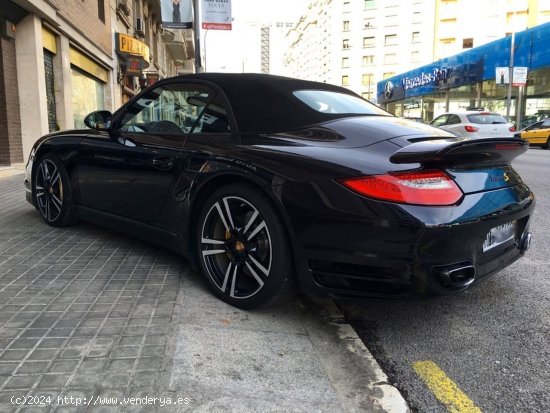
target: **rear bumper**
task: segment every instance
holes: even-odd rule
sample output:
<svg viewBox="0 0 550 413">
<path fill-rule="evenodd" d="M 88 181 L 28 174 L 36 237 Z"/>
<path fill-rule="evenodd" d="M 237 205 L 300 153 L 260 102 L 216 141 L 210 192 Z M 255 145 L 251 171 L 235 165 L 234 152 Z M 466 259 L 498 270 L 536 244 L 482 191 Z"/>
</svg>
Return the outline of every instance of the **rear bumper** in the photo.
<svg viewBox="0 0 550 413">
<path fill-rule="evenodd" d="M 503 269 L 521 257 L 525 250 L 525 239 L 529 231 L 529 223 L 535 202 L 533 195 L 524 184 L 515 186 L 482 193 L 467 195 L 459 206 L 439 207 L 402 206 L 370 200 L 343 192 L 334 197 L 330 210 L 334 213 L 322 213 L 315 210 L 316 196 L 311 192 L 311 202 L 301 207 L 295 204 L 289 210 L 302 209 L 291 216 L 294 233 L 294 249 L 301 289 L 307 294 L 336 297 L 381 296 L 417 296 L 453 294 L 463 291 L 480 280 Z M 483 243 L 490 229 L 512 221 L 518 222 L 514 238 L 488 251 L 483 252 Z M 441 274 L 459 268 L 466 268 L 457 280 L 473 274 L 472 280 L 461 285 L 449 284 Z M 317 199 L 326 208 L 328 201 Z"/>
</svg>

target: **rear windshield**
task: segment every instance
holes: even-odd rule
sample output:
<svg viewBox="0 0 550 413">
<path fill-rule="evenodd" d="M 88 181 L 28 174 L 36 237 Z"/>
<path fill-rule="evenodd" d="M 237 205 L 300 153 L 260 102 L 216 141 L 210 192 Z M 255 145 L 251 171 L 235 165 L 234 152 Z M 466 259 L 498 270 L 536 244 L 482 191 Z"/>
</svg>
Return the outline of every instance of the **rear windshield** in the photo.
<svg viewBox="0 0 550 413">
<path fill-rule="evenodd" d="M 467 116 L 469 122 L 476 124 L 505 124 L 507 123 L 506 119 L 502 116 L 498 114 L 472 114 Z"/>
<path fill-rule="evenodd" d="M 384 115 L 389 116 L 388 112 L 384 111 L 373 104 L 356 96 L 331 91 L 319 90 L 299 90 L 292 92 L 295 96 L 310 107 L 321 113 L 332 114 L 345 114 Z"/>
</svg>

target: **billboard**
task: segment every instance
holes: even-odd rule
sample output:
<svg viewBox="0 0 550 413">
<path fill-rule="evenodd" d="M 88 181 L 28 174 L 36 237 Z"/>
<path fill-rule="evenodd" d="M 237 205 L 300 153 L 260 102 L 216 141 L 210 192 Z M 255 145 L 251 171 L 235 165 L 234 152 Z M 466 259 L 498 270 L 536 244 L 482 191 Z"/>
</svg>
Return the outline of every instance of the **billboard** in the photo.
<svg viewBox="0 0 550 413">
<path fill-rule="evenodd" d="M 161 7 L 162 27 L 169 29 L 188 29 L 193 27 L 193 19 L 192 0 L 161 0 Z"/>
<path fill-rule="evenodd" d="M 232 26 L 231 4 L 231 0 L 201 0 L 202 28 L 212 30 L 231 30 Z"/>
</svg>

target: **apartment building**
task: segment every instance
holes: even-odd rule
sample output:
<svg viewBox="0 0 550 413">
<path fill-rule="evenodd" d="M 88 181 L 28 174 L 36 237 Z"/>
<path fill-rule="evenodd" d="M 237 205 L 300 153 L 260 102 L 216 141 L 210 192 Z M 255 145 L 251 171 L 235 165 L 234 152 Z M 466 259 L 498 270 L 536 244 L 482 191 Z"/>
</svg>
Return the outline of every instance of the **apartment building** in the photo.
<svg viewBox="0 0 550 413">
<path fill-rule="evenodd" d="M 8 165 L 25 161 L 34 142 L 42 135 L 58 130 L 84 127 L 83 119 L 89 112 L 99 109 L 114 110 L 156 79 L 192 71 L 194 52 L 191 30 L 162 30 L 160 0 L 0 0 L 0 165 Z"/>
<path fill-rule="evenodd" d="M 550 0 L 437 0 L 435 4 L 435 18 L 433 23 L 435 36 L 432 62 L 461 52 L 465 50 L 480 46 L 502 38 L 509 34 L 527 29 L 550 21 Z"/>
<path fill-rule="evenodd" d="M 289 33 L 290 45 L 285 58 L 289 73 L 297 77 L 342 85 L 351 89 L 370 100 L 376 100 L 376 85 L 378 81 L 432 59 L 434 34 L 433 25 L 435 14 L 434 0 L 413 0 L 409 2 L 403 2 L 396 0 L 317 0 L 310 3 L 308 10 Z"/>
<path fill-rule="evenodd" d="M 342 85 L 372 101 L 376 101 L 376 84 L 380 81 L 435 61 L 496 40 L 508 34 L 548 22 L 550 18 L 550 0 L 412 0 L 408 2 L 393 0 L 314 0 L 295 26 L 288 34 L 290 46 L 284 59 L 289 75 Z"/>
</svg>

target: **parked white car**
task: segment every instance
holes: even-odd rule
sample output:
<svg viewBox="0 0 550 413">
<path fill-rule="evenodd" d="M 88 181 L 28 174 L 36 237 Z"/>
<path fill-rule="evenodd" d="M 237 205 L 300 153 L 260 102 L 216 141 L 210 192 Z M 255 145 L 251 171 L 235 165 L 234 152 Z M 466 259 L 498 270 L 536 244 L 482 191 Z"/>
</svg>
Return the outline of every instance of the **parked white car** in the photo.
<svg viewBox="0 0 550 413">
<path fill-rule="evenodd" d="M 512 123 L 508 122 L 502 115 L 493 112 L 479 111 L 466 111 L 462 112 L 451 112 L 445 113 L 435 118 L 430 124 L 431 125 L 453 133 L 458 136 L 462 136 L 474 138 L 487 138 L 514 137 L 515 128 Z"/>
</svg>

